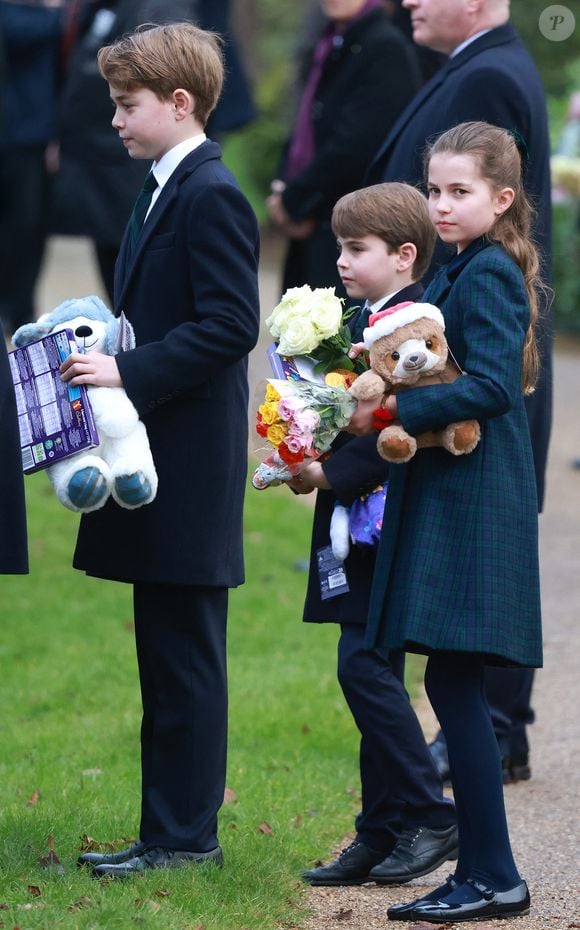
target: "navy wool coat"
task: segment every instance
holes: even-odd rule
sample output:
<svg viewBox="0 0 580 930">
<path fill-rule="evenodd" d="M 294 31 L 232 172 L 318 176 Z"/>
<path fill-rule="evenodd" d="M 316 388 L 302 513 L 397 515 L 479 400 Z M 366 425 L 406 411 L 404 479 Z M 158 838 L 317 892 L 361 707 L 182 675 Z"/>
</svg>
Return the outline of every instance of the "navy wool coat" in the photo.
<svg viewBox="0 0 580 930">
<path fill-rule="evenodd" d="M 27 536 L 21 451 L 15 397 L 5 346 L 3 340 L 0 349 L 0 433 L 2 445 L 2 464 L 0 470 L 0 574 L 19 574 L 28 572 Z"/>
<path fill-rule="evenodd" d="M 524 177 L 525 188 L 537 212 L 534 234 L 542 256 L 544 277 L 548 284 L 551 278 L 551 205 L 550 146 L 545 95 L 537 68 L 511 23 L 507 23 L 484 34 L 448 61 L 422 89 L 405 109 L 387 137 L 369 169 L 367 184 L 382 181 L 405 181 L 416 186 L 423 181 L 423 153 L 428 140 L 464 121 L 481 120 L 509 130 L 517 130 L 525 141 L 529 154 Z M 532 441 L 540 507 L 543 502 L 545 474 L 551 423 L 552 386 L 551 321 L 547 313 L 540 327 L 541 377 L 535 393 L 525 399 Z M 441 243 L 436 249 L 431 271 L 448 260 L 451 255 Z"/>
<path fill-rule="evenodd" d="M 109 502 L 102 510 L 83 516 L 73 565 L 92 575 L 119 580 L 210 586 L 236 586 L 243 581 L 242 514 L 247 462 L 248 415 L 247 356 L 257 341 L 259 326 L 257 275 L 259 236 L 255 216 L 228 169 L 222 163 L 219 145 L 207 140 L 182 161 L 163 188 L 145 224 L 132 258 L 126 233 L 116 267 L 116 310 L 125 312 L 135 329 L 137 349 L 116 356 L 124 386 L 146 426 L 160 482 L 155 502 L 131 512 Z"/>
<path fill-rule="evenodd" d="M 452 384 L 409 389 L 398 394 L 399 416 L 406 430 L 414 435 L 459 420 L 477 418 L 482 426 L 482 438 L 473 453 L 457 457 L 440 448 L 420 450 L 408 464 L 392 466 L 370 608 L 369 637 L 374 645 L 403 648 L 416 653 L 443 650 L 485 654 L 491 664 L 542 665 L 537 524 L 537 499 L 530 442 L 522 393 L 522 348 L 530 316 L 522 273 L 501 248 L 477 239 L 438 273 L 423 298 L 439 306 L 445 316 L 447 340 L 465 375 Z"/>
</svg>

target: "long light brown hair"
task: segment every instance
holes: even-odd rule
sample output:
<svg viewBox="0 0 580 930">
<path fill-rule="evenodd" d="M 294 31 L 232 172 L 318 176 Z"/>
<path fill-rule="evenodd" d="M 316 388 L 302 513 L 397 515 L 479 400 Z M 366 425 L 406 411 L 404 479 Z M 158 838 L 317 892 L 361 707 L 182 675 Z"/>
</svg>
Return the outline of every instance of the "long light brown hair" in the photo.
<svg viewBox="0 0 580 930">
<path fill-rule="evenodd" d="M 539 294 L 547 292 L 539 276 L 540 261 L 537 249 L 531 238 L 531 228 L 534 211 L 524 192 L 522 180 L 522 158 L 514 137 L 510 132 L 484 122 L 463 122 L 438 136 L 428 149 L 425 156 L 425 174 L 432 155 L 446 153 L 457 155 L 468 155 L 476 159 L 482 178 L 488 182 L 495 192 L 507 187 L 514 189 L 515 194 L 514 201 L 506 211 L 498 216 L 493 226 L 486 234 L 488 239 L 501 245 L 523 272 L 530 310 L 530 320 L 523 348 L 523 388 L 526 395 L 533 392 L 539 373 L 539 355 L 535 333 L 539 312 Z"/>
</svg>

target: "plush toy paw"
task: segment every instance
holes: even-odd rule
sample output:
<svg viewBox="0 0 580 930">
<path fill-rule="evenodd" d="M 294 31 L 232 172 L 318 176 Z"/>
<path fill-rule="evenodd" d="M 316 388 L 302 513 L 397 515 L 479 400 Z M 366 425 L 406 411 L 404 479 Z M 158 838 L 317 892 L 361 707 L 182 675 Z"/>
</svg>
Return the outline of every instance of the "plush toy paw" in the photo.
<svg viewBox="0 0 580 930">
<path fill-rule="evenodd" d="M 115 478 L 112 492 L 115 499 L 119 505 L 128 509 L 135 509 L 148 503 L 152 500 L 155 495 L 155 490 L 153 489 L 150 481 L 142 471 L 138 471 L 134 473 L 126 475 L 120 475 Z"/>
<path fill-rule="evenodd" d="M 66 495 L 73 506 L 68 508 L 77 511 L 88 512 L 98 509 L 103 506 L 110 493 L 109 484 L 104 474 L 95 466 L 87 466 L 72 475 L 66 487 Z M 61 498 L 66 507 L 70 505 Z"/>
<path fill-rule="evenodd" d="M 443 432 L 442 444 L 446 450 L 455 455 L 460 455 L 472 452 L 478 444 L 481 434 L 481 430 L 478 421 L 474 420 L 453 423 L 448 425 Z"/>
<path fill-rule="evenodd" d="M 399 425 L 393 425 L 381 431 L 378 438 L 377 447 L 380 456 L 387 461 L 394 464 L 402 464 L 408 462 L 414 455 L 417 449 L 417 443 L 414 437 L 410 435 Z"/>
</svg>

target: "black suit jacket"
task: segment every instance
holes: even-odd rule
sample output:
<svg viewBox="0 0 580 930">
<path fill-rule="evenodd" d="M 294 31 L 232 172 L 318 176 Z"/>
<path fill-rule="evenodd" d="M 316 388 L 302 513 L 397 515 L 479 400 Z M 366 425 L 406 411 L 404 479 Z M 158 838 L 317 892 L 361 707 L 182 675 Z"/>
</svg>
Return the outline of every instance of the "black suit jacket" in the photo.
<svg viewBox="0 0 580 930">
<path fill-rule="evenodd" d="M 22 462 L 15 398 L 4 341 L 0 349 L 0 434 L 2 445 L 2 464 L 0 470 L 0 573 L 13 574 L 27 573 L 28 569 L 27 539 Z"/>
<path fill-rule="evenodd" d="M 416 185 L 423 181 L 423 153 L 428 140 L 463 121 L 482 120 L 510 130 L 517 130 L 525 141 L 529 154 L 524 176 L 525 188 L 537 212 L 534 233 L 543 261 L 543 276 L 549 284 L 551 277 L 551 210 L 550 151 L 545 96 L 537 69 L 512 25 L 508 23 L 478 38 L 444 65 L 408 105 L 386 138 L 369 169 L 367 182 L 404 181 Z M 552 327 L 547 310 L 539 327 L 542 373 L 536 392 L 527 399 L 526 404 L 532 439 L 539 503 L 541 509 L 544 495 L 545 471 L 551 424 L 552 382 Z M 429 273 L 423 282 L 429 281 L 437 267 L 448 260 L 452 253 L 439 244 Z"/>
<path fill-rule="evenodd" d="M 387 480 L 389 466 L 377 451 L 377 434 L 361 437 L 357 437 L 342 432 L 333 445 L 333 455 L 323 463 L 323 470 L 333 490 L 318 490 L 313 523 L 308 585 L 303 618 L 308 622 L 333 622 L 366 625 L 370 593 L 374 571 L 376 551 L 352 545 L 345 564 L 350 591 L 324 601 L 320 598 L 320 587 L 316 553 L 318 549 L 330 544 L 330 522 L 336 501 L 348 507 L 358 496 L 369 492 Z M 385 303 L 383 309 L 407 300 L 419 301 L 424 290 L 420 284 L 413 284 L 398 292 L 395 296 Z M 351 321 L 351 329 L 360 328 L 356 318 Z"/>
<path fill-rule="evenodd" d="M 124 238 L 116 268 L 116 308 L 125 312 L 135 328 L 137 349 L 116 356 L 124 387 L 145 423 L 159 477 L 158 495 L 153 503 L 133 512 L 112 504 L 82 518 L 74 564 L 93 575 L 130 581 L 233 587 L 243 581 L 242 538 L 242 512 L 247 460 L 247 355 L 257 341 L 259 326 L 257 271 L 259 239 L 256 218 L 229 171 L 223 165 L 219 146 L 207 140 L 181 162 L 162 190 L 144 226 L 133 257 L 130 253 L 128 234 Z"/>
</svg>

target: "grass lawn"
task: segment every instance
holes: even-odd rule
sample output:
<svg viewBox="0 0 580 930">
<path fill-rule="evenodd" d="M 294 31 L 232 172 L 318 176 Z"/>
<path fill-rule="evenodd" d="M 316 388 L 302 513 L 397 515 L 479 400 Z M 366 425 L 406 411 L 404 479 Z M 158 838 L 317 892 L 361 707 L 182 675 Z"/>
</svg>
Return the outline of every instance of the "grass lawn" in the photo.
<svg viewBox="0 0 580 930">
<path fill-rule="evenodd" d="M 231 594 L 229 654 L 231 695 L 228 801 L 222 809 L 220 835 L 227 863 L 222 872 L 211 867 L 152 873 L 125 883 L 99 883 L 74 867 L 83 842 L 124 844 L 138 833 L 140 709 L 129 586 L 88 579 L 70 567 L 78 518 L 58 503 L 44 474 L 26 478 L 32 575 L 25 577 L 0 576 L 1 633 L 0 643 L 0 927 L 21 930 L 154 928 L 158 930 L 265 930 L 299 926 L 305 890 L 296 876 L 350 831 L 359 802 L 356 732 L 335 679 L 336 626 L 300 623 L 306 576 L 295 564 L 307 557 L 312 512 L 282 489 L 248 493 L 246 515 L 247 585 Z"/>
</svg>

